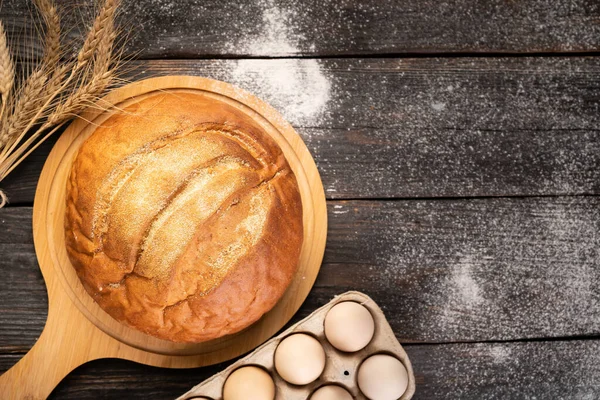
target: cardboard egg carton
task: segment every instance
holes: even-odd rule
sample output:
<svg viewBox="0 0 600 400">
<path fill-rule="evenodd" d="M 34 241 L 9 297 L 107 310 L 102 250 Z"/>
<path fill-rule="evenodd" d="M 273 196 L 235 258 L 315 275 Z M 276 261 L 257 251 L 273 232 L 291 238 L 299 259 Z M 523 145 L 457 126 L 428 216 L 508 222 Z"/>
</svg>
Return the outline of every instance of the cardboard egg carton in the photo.
<svg viewBox="0 0 600 400">
<path fill-rule="evenodd" d="M 411 399 L 415 391 L 415 378 L 409 358 L 396 338 L 382 311 L 371 298 L 360 292 L 350 291 L 336 297 L 331 301 L 285 331 L 262 345 L 245 357 L 239 360 L 221 372 L 205 380 L 177 399 L 182 400 L 192 399 L 196 397 L 204 397 L 216 400 L 222 400 L 223 386 L 228 376 L 238 368 L 251 365 L 262 367 L 269 372 L 275 383 L 277 400 L 305 400 L 318 388 L 327 384 L 335 384 L 343 387 L 351 393 L 354 399 L 367 399 L 359 390 L 357 382 L 357 375 L 358 369 L 363 360 L 374 354 L 387 354 L 392 355 L 402 362 L 408 373 L 408 387 L 399 400 L 406 400 Z M 317 338 L 325 350 L 326 356 L 326 364 L 323 372 L 317 380 L 309 384 L 301 386 L 289 384 L 277 374 L 274 364 L 274 353 L 281 340 L 294 333 L 307 333 Z M 366 307 L 372 315 L 375 323 L 375 332 L 372 340 L 364 349 L 351 353 L 341 352 L 333 347 L 327 340 L 324 333 L 324 320 L 329 310 L 336 304 L 345 301 L 354 301 Z"/>
</svg>

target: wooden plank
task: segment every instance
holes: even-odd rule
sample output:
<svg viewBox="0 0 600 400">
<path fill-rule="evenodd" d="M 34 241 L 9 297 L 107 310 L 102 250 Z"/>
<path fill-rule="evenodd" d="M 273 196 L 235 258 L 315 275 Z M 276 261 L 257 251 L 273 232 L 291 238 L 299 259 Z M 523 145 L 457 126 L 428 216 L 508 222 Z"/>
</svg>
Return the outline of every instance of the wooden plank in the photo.
<svg viewBox="0 0 600 400">
<path fill-rule="evenodd" d="M 416 0 L 394 1 L 378 0 L 367 2 L 356 0 L 293 1 L 289 0 L 252 0 L 241 3 L 207 0 L 200 3 L 194 0 L 147 0 L 124 2 L 120 24 L 132 32 L 127 51 L 145 58 L 235 57 L 246 56 L 309 56 L 419 53 L 473 53 L 590 52 L 600 50 L 600 7 L 596 0 L 575 0 L 563 2 L 543 0 L 517 1 L 491 0 L 460 0 L 445 2 Z M 23 0 L 5 0 L 0 11 L 0 18 L 7 23 L 9 32 L 32 32 L 26 28 L 33 7 Z M 64 12 L 65 26 L 74 27 L 84 16 L 91 17 L 93 1 L 58 0 Z M 80 30 L 74 30 L 70 37 L 81 37 Z M 32 46 L 27 46 L 22 53 L 30 55 Z"/>
<path fill-rule="evenodd" d="M 597 335 L 600 331 L 600 254 L 600 197 L 559 198 L 510 198 L 459 200 L 379 201 L 337 201 L 329 203 L 329 222 L 328 243 L 324 263 L 314 288 L 295 318 L 302 318 L 338 294 L 348 290 L 360 290 L 371 296 L 385 312 L 392 327 L 402 342 L 452 342 Z M 31 228 L 28 222 L 31 208 L 1 209 L 0 258 L 0 352 L 27 350 L 40 333 L 47 310 L 46 296 L 31 243 L 24 243 Z"/>
<path fill-rule="evenodd" d="M 392 326 L 403 341 L 440 342 L 499 340 L 596 334 L 600 331 L 600 271 L 597 267 L 600 263 L 600 199 L 596 197 L 574 197 L 570 198 L 512 198 L 434 201 L 394 201 L 332 202 L 329 209 L 330 225 L 325 261 L 329 268 L 323 269 L 317 284 L 321 295 L 328 297 L 346 288 L 358 287 L 383 305 L 384 312 L 389 312 Z"/>
<path fill-rule="evenodd" d="M 19 165 L 4 181 L 0 182 L 0 186 L 8 196 L 9 201 L 9 205 L 13 206 L 22 204 L 31 205 L 35 196 L 35 192 L 40 174 L 48 155 L 63 129 L 59 134 L 50 138 L 31 154 L 26 161 Z"/>
<path fill-rule="evenodd" d="M 258 60 L 142 61 L 133 63 L 131 75 L 139 79 L 157 75 L 180 74 L 201 75 L 230 82 L 254 93 L 274 106 L 293 124 L 306 142 L 319 166 L 328 198 L 393 198 L 599 194 L 600 187 L 600 58 L 495 58 L 459 59 Z M 31 204 L 42 163 L 50 148 L 47 144 L 1 184 L 14 204 Z"/>
<path fill-rule="evenodd" d="M 24 245 L 33 246 L 32 221 L 32 209 L 28 207 L 24 208 L 15 208 L 11 210 L 0 209 L 0 245 Z M 8 253 L 10 253 L 10 246 L 3 249 Z"/>
<path fill-rule="evenodd" d="M 46 288 L 35 257 L 33 244 L 7 244 L 1 243 L 0 250 L 2 257 L 0 264 L 0 274 L 2 281 L 0 293 L 0 353 L 22 353 L 32 347 L 42 331 L 47 318 L 48 304 Z"/>
<path fill-rule="evenodd" d="M 537 399 L 594 399 L 600 397 L 600 388 L 597 383 L 600 378 L 600 340 L 578 340 L 574 341 L 560 341 L 450 344 L 442 345 L 409 345 L 405 346 L 415 370 L 417 389 L 413 399 Z M 154 368 L 121 360 L 99 360 L 88 363 L 77 369 L 58 385 L 50 399 L 74 399 L 121 398 L 175 398 L 196 384 L 225 368 L 229 363 L 197 369 L 178 370 Z M 15 362 L 16 355 L 10 356 L 0 355 L 0 369 L 6 364 Z"/>
<path fill-rule="evenodd" d="M 592 399 L 600 397 L 600 388 L 597 383 L 600 378 L 599 356 L 600 342 L 596 340 L 584 341 L 560 341 L 517 343 L 495 343 L 410 346 L 406 348 L 414 366 L 417 383 L 417 391 L 414 399 Z"/>
</svg>

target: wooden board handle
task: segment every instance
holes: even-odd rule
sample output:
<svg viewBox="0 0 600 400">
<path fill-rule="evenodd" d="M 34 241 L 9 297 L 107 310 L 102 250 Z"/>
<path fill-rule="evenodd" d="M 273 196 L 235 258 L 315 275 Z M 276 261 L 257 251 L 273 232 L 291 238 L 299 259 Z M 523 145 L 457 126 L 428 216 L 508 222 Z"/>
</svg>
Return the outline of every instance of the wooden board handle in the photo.
<svg viewBox="0 0 600 400">
<path fill-rule="evenodd" d="M 41 335 L 30 351 L 15 365 L 0 377 L 0 391 L 2 399 L 46 399 L 59 382 L 70 372 L 78 366 L 92 359 L 87 351 L 81 351 L 86 339 L 77 334 L 80 327 L 75 324 L 59 323 L 55 313 L 49 313 L 47 323 Z"/>
</svg>

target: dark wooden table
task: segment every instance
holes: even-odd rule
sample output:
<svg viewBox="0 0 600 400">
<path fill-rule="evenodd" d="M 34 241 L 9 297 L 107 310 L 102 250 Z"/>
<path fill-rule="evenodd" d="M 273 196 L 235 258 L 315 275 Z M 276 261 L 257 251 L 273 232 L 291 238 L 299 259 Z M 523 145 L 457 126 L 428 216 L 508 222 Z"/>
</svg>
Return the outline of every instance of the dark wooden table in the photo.
<svg viewBox="0 0 600 400">
<path fill-rule="evenodd" d="M 328 199 L 330 226 L 325 260 L 313 290 L 293 321 L 297 321 L 339 293 L 353 288 L 372 296 L 383 309 L 412 360 L 417 378 L 416 399 L 600 399 L 600 64 L 600 2 L 596 0 L 461 0 L 443 1 L 421 0 L 249 0 L 245 2 L 214 0 L 130 0 L 120 19 L 133 33 L 126 51 L 137 56 L 128 73 L 130 80 L 169 74 L 201 75 L 233 83 L 258 95 L 281 111 L 302 136 L 317 161 Z M 7 370 L 30 349 L 43 329 L 47 313 L 46 292 L 34 252 L 31 229 L 32 204 L 38 175 L 52 144 L 48 142 L 2 184 L 12 203 L 0 211 L 0 372 Z M 141 398 L 172 399 L 229 364 L 189 370 L 158 369 L 120 360 L 97 360 L 75 370 L 53 391 L 52 399 Z M 4 0 L 0 15 L 11 31 L 21 35 L 31 9 L 24 0 Z M 66 24 L 91 10 L 71 0 L 59 2 L 67 8 Z M 22 48 L 34 52 L 36 47 L 23 42 Z"/>
</svg>

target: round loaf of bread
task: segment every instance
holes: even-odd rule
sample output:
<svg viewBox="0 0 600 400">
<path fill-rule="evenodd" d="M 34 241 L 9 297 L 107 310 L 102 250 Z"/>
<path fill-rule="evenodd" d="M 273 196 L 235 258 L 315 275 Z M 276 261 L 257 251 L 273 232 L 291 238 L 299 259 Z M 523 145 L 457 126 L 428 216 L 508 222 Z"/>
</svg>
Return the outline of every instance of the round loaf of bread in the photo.
<svg viewBox="0 0 600 400">
<path fill-rule="evenodd" d="M 303 239 L 302 204 L 296 179 L 280 148 L 258 123 L 246 114 L 219 100 L 191 92 L 154 94 L 110 117 L 82 144 L 72 166 L 67 186 L 65 228 L 67 253 L 85 289 L 104 310 L 114 318 L 150 335 L 175 342 L 201 342 L 237 332 L 252 324 L 273 307 L 289 285 L 297 268 Z"/>
</svg>

